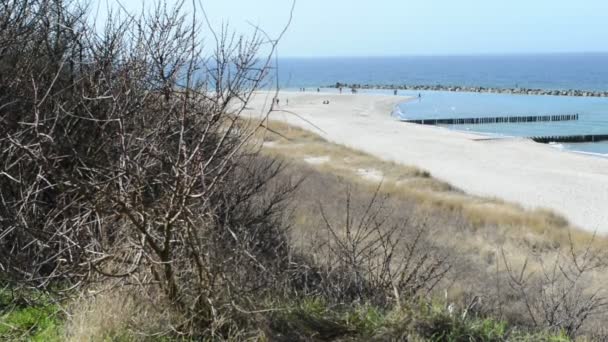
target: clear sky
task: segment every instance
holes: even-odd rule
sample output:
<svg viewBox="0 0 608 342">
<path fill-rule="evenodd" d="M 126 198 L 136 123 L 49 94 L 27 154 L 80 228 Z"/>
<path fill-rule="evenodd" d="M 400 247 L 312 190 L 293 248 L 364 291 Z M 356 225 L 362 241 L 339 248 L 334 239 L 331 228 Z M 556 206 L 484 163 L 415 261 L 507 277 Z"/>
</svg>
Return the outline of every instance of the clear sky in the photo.
<svg viewBox="0 0 608 342">
<path fill-rule="evenodd" d="M 333 0 L 297 0 L 293 20 L 280 46 L 280 56 L 364 56 L 409 55 L 493 54 L 506 54 L 560 52 L 608 52 L 608 0 Z M 201 0 L 214 26 L 228 21 L 232 28 L 240 32 L 252 31 L 249 22 L 259 25 L 271 34 L 278 34 L 288 19 L 292 0 Z M 122 0 L 132 9 L 142 5 L 143 0 Z"/>
</svg>

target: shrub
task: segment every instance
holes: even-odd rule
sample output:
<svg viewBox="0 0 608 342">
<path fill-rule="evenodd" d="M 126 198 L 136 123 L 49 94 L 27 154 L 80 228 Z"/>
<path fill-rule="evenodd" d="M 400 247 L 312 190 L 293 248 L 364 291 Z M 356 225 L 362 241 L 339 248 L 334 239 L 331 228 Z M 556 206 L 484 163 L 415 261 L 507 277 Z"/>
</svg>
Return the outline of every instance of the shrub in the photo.
<svg viewBox="0 0 608 342">
<path fill-rule="evenodd" d="M 254 293 L 260 294 L 282 282 L 279 270 L 286 269 L 289 249 L 283 223 L 284 205 L 297 181 L 280 184 L 274 180 L 283 168 L 279 162 L 263 158 L 246 144 L 262 123 L 246 124 L 238 118 L 256 89 L 262 85 L 270 67 L 270 59 L 257 56 L 261 45 L 269 43 L 271 56 L 277 41 L 262 39 L 258 31 L 250 40 L 220 32 L 210 57 L 203 54 L 199 23 L 189 23 L 179 2 L 172 9 L 161 3 L 138 20 L 127 13 L 112 14 L 104 29 L 98 31 L 87 20 L 87 13 L 78 2 L 55 0 L 5 0 L 1 2 L 0 27 L 11 28 L 0 32 L 0 267 L 12 286 L 31 286 L 63 293 L 100 279 L 112 279 L 141 286 L 141 294 L 156 294 L 159 288 L 172 305 L 189 314 L 174 329 L 195 334 L 222 335 L 234 323 L 219 324 L 222 312 L 235 312 L 251 303 L 246 299 Z"/>
</svg>

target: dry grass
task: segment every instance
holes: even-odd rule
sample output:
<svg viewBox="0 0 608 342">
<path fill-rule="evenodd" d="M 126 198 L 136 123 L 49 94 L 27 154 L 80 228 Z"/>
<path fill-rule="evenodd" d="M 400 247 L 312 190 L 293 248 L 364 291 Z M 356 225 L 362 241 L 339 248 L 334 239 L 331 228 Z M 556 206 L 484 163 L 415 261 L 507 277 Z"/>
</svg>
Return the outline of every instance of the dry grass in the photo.
<svg viewBox="0 0 608 342">
<path fill-rule="evenodd" d="M 295 207 L 291 216 L 292 236 L 296 248 L 300 248 L 315 258 L 315 248 L 327 233 L 322 227 L 323 223 L 318 206 L 322 206 L 332 222 L 343 221 L 344 195 L 347 188 L 352 194 L 353 207 L 364 205 L 377 188 L 379 174 L 382 182 L 381 192 L 386 198 L 383 205 L 391 215 L 387 219 L 389 224 L 397 223 L 412 227 L 427 226 L 429 244 L 441 254 L 448 257 L 452 270 L 447 278 L 439 285 L 435 294 L 463 309 L 472 296 L 479 296 L 494 316 L 527 325 L 523 304 L 508 287 L 508 278 L 502 257 L 503 252 L 512 267 L 516 269 L 527 262 L 529 272 L 541 275 L 543 265 L 551 264 L 568 246 L 571 238 L 576 246 L 583 246 L 592 239 L 592 234 L 575 229 L 561 216 L 548 210 L 526 210 L 517 205 L 499 200 L 472 196 L 434 178 L 428 173 L 417 168 L 398 165 L 346 147 L 330 143 L 315 134 L 280 123 L 271 122 L 268 127 L 277 133 L 259 132 L 257 141 L 263 152 L 291 163 L 282 177 L 306 178 L 294 196 Z M 116 339 L 126 332 L 131 340 L 145 339 L 141 331 L 152 332 L 165 330 L 176 316 L 155 310 L 153 305 L 136 300 L 127 291 L 111 292 L 77 302 L 67 328 L 67 335 L 71 341 Z M 608 274 L 601 268 L 589 273 L 589 291 L 602 290 L 608 281 Z M 593 332 L 607 316 L 592 319 L 587 325 L 586 332 Z M 608 245 L 606 237 L 596 237 L 594 247 L 600 250 Z"/>
<path fill-rule="evenodd" d="M 319 171 L 329 173 L 363 185 L 368 184 L 371 190 L 377 185 L 376 177 L 367 177 L 359 171 L 366 170 L 380 176 L 383 192 L 409 200 L 414 200 L 420 208 L 426 209 L 431 213 L 443 212 L 458 213 L 476 229 L 494 228 L 499 227 L 504 235 L 516 240 L 523 235 L 533 235 L 546 241 L 549 246 L 568 244 L 568 231 L 575 243 L 582 243 L 591 239 L 594 234 L 572 227 L 565 218 L 550 210 L 545 209 L 527 210 L 518 205 L 500 200 L 469 195 L 442 181 L 432 178 L 428 172 L 415 167 L 401 165 L 390 161 L 386 161 L 368 154 L 340 145 L 328 142 L 317 134 L 279 122 L 269 122 L 268 127 L 274 132 L 260 132 L 265 152 L 271 155 L 310 165 Z M 600 248 L 608 248 L 608 237 L 595 238 L 595 245 Z M 309 161 L 317 159 L 325 161 L 317 163 Z"/>
<path fill-rule="evenodd" d="M 317 218 L 319 205 L 329 206 L 328 213 L 338 209 L 332 203 L 341 203 L 345 187 L 354 188 L 363 197 L 372 193 L 382 181 L 381 192 L 389 196 L 390 200 L 388 204 L 394 211 L 393 220 L 407 220 L 429 226 L 434 244 L 450 255 L 455 271 L 441 291 L 447 292 L 449 300 L 464 301 L 472 295 L 484 295 L 506 301 L 499 305 L 502 316 L 522 317 L 520 304 L 509 304 L 503 256 L 503 251 L 510 264 L 516 269 L 526 263 L 529 271 L 538 275 L 542 274 L 542 267 L 552 262 L 560 252 L 568 251 L 571 240 L 576 248 L 583 248 L 592 240 L 593 249 L 599 253 L 608 250 L 608 238 L 580 230 L 570 225 L 566 219 L 554 212 L 545 209 L 527 210 L 518 205 L 500 200 L 469 195 L 432 177 L 427 171 L 382 160 L 371 155 L 329 142 L 316 134 L 278 122 L 271 122 L 267 125 L 273 132 L 261 132 L 259 141 L 263 141 L 263 151 L 275 157 L 289 160 L 293 165 L 290 172 L 300 175 L 306 175 L 307 179 L 296 196 L 298 207 L 294 215 L 293 230 L 296 241 L 305 245 L 314 244 L 315 236 L 320 233 L 314 229 L 321 224 Z M 602 268 L 592 272 L 589 285 L 590 290 L 604 290 L 608 277 Z"/>
<path fill-rule="evenodd" d="M 168 332 L 172 322 L 179 318 L 177 314 L 171 311 L 169 305 L 156 305 L 145 301 L 144 297 L 140 295 L 131 288 L 116 288 L 103 291 L 96 294 L 81 298 L 73 303 L 69 308 L 70 314 L 65 327 L 65 337 L 67 341 L 112 341 L 116 340 L 133 341 L 146 341 L 157 334 L 162 335 Z M 158 310 L 158 307 L 163 307 L 163 310 Z"/>
</svg>

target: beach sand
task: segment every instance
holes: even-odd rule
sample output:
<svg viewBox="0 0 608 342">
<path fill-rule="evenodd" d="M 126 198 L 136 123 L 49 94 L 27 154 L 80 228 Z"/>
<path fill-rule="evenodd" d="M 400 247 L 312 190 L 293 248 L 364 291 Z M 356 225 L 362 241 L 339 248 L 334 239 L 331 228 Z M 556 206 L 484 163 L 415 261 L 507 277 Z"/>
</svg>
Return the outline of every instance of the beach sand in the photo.
<svg viewBox="0 0 608 342">
<path fill-rule="evenodd" d="M 439 127 L 410 124 L 400 122 L 390 115 L 395 105 L 408 99 L 404 97 L 379 95 L 282 92 L 278 95 L 281 100 L 277 110 L 270 115 L 270 120 L 279 120 L 317 133 L 329 141 L 345 145 L 374 155 L 383 159 L 418 167 L 428 171 L 436 178 L 443 180 L 471 194 L 496 198 L 520 204 L 527 208 L 548 208 L 562 214 L 573 224 L 585 230 L 608 234 L 608 159 L 558 150 L 548 145 L 535 143 L 526 139 L 516 138 L 488 140 L 478 135 L 453 131 Z M 244 116 L 258 117 L 268 108 L 274 93 L 257 92 Z M 323 104 L 323 100 L 329 100 L 329 104 Z"/>
</svg>

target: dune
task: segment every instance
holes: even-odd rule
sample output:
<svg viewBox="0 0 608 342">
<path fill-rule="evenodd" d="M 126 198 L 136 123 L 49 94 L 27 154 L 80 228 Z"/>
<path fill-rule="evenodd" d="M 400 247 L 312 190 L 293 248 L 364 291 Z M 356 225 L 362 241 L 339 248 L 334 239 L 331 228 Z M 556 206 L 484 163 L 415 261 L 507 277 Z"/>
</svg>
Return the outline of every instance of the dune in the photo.
<svg viewBox="0 0 608 342">
<path fill-rule="evenodd" d="M 529 209 L 544 208 L 551 209 L 565 216 L 572 224 L 586 230 L 608 233 L 608 158 L 604 158 L 563 151 L 522 138 L 486 139 L 478 135 L 454 131 L 439 127 L 417 125 L 400 122 L 390 115 L 395 105 L 409 98 L 383 95 L 281 92 L 279 96 L 281 106 L 271 113 L 270 118 L 313 131 L 330 141 L 369 153 L 386 160 L 419 167 L 428 171 L 435 177 L 474 195 L 493 197 L 520 204 Z M 265 112 L 274 93 L 258 92 L 243 115 L 255 118 Z"/>
</svg>

